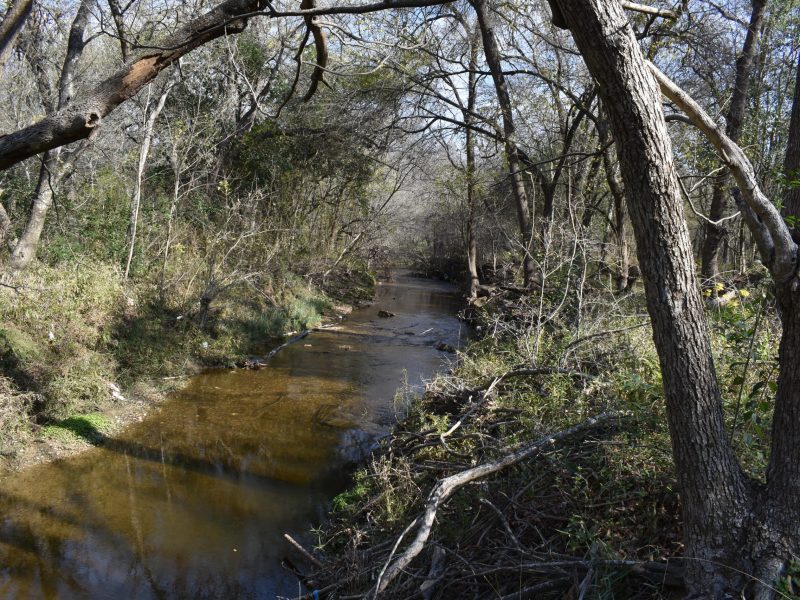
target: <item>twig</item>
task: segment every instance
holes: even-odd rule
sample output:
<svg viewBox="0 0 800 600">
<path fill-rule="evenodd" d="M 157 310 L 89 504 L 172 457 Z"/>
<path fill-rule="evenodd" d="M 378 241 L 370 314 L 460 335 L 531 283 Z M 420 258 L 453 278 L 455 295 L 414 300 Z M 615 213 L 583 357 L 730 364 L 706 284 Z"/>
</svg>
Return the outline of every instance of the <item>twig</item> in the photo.
<svg viewBox="0 0 800 600">
<path fill-rule="evenodd" d="M 550 436 L 545 437 L 526 445 L 498 459 L 455 474 L 440 480 L 434 487 L 430 494 L 423 513 L 405 530 L 395 546 L 395 550 L 404 535 L 419 522 L 419 528 L 416 536 L 407 549 L 392 563 L 385 566 L 369 596 L 376 599 L 403 569 L 422 551 L 432 530 L 438 508 L 456 491 L 468 483 L 494 473 L 542 451 L 571 436 L 612 420 L 621 416 L 619 412 L 606 412 L 597 416 Z"/>
<path fill-rule="evenodd" d="M 696 209 L 689 193 L 686 189 L 681 179 L 679 177 L 678 180 L 679 186 L 693 213 L 702 220 L 713 227 L 717 227 L 726 221 L 737 217 L 741 214 L 741 210 L 731 215 L 727 216 L 715 221 L 700 212 Z"/>
</svg>

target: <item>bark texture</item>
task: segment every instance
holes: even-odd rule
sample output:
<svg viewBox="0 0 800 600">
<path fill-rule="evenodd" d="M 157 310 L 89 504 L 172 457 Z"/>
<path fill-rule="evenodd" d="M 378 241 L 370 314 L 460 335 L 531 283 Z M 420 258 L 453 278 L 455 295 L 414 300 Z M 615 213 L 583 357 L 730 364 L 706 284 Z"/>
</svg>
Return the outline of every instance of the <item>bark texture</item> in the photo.
<svg viewBox="0 0 800 600">
<path fill-rule="evenodd" d="M 160 73 L 190 51 L 225 34 L 240 33 L 246 26 L 246 19 L 236 18 L 245 14 L 262 9 L 265 5 L 264 0 L 228 0 L 182 27 L 166 39 L 160 41 L 159 49 L 143 49 L 131 56 L 124 66 L 113 75 L 97 85 L 93 92 L 72 101 L 35 124 L 8 135 L 0 136 L 0 171 L 36 154 L 88 137 L 114 108 L 131 97 Z"/>
<path fill-rule="evenodd" d="M 694 265 L 670 143 L 661 107 L 659 89 L 649 70 L 618 0 L 559 0 L 560 9 L 591 72 L 599 84 L 600 92 L 614 136 L 637 246 L 655 344 L 659 354 L 674 457 L 682 498 L 686 552 L 693 560 L 688 563 L 687 582 L 690 589 L 708 598 L 722 597 L 726 591 L 739 585 L 738 577 L 726 565 L 741 569 L 740 549 L 743 543 L 752 493 L 725 435 L 721 402 Z"/>
</svg>

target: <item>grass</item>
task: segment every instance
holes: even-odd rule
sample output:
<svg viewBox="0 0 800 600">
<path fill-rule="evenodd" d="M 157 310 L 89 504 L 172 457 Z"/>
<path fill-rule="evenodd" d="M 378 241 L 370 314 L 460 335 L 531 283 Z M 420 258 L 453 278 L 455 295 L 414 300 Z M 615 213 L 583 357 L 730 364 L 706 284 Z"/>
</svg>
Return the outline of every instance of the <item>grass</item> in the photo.
<svg viewBox="0 0 800 600">
<path fill-rule="evenodd" d="M 111 422 L 108 417 L 101 413 L 91 413 L 82 415 L 74 415 L 52 423 L 42 428 L 42 437 L 67 441 L 78 439 L 94 444 L 100 443 L 105 438 L 105 434 L 111 430 Z"/>
<path fill-rule="evenodd" d="M 456 371 L 433 379 L 424 395 L 412 400 L 406 417 L 367 464 L 356 473 L 354 487 L 337 498 L 331 520 L 318 533 L 318 549 L 327 562 L 315 575 L 319 587 L 336 583 L 339 595 L 363 594 L 375 581 L 400 533 L 418 516 L 431 489 L 438 479 L 497 458 L 517 445 L 563 429 L 608 409 L 629 415 L 615 424 L 560 446 L 458 491 L 438 513 L 429 545 L 383 596 L 389 599 L 414 595 L 431 567 L 433 547 L 443 548 L 449 560 L 434 597 L 497 597 L 558 579 L 552 572 L 502 571 L 481 578 L 474 575 L 495 566 L 560 557 L 662 561 L 682 555 L 680 508 L 664 408 L 659 365 L 649 329 L 644 327 L 583 342 L 559 325 L 540 331 L 539 365 L 561 365 L 585 373 L 586 379 L 560 374 L 508 380 L 476 408 L 477 392 L 497 375 L 529 363 L 531 329 L 523 315 L 532 313 L 519 305 L 509 312 L 501 301 L 477 317 L 483 331 L 495 332 L 475 342 L 460 356 Z M 670 589 L 619 568 L 601 567 L 592 570 L 587 598 L 670 598 Z M 600 307 L 587 332 L 622 329 L 631 324 Z M 564 586 L 534 596 L 543 599 L 564 597 Z M 458 421 L 462 423 L 442 444 L 440 436 Z M 715 343 L 724 344 L 724 332 L 712 327 Z M 727 355 L 720 357 L 721 373 L 730 372 Z M 630 314 L 642 313 L 640 305 L 623 307 Z M 572 574 L 579 584 L 587 571 Z M 731 318 L 752 321 L 752 313 Z M 401 553 L 411 533 L 396 550 Z M 749 328 L 728 322 L 726 327 Z"/>
<path fill-rule="evenodd" d="M 387 599 L 413 597 L 428 576 L 437 546 L 449 557 L 433 597 L 500 597 L 532 585 L 554 583 L 563 573 L 510 568 L 526 561 L 616 559 L 663 562 L 683 555 L 680 502 L 672 459 L 659 364 L 649 327 L 633 327 L 624 315 L 645 313 L 641 296 L 631 296 L 621 302 L 599 302 L 583 315 L 583 334 L 561 319 L 539 328 L 529 322 L 535 311 L 523 299 L 501 299 L 470 312 L 476 325 L 487 334 L 461 353 L 455 371 L 432 380 L 424 394 L 411 400 L 406 417 L 372 458 L 356 474 L 354 487 L 337 498 L 331 520 L 317 532 L 320 555 L 325 558 L 324 567 L 314 574 L 318 586 L 334 585 L 340 595 L 362 594 L 372 587 L 402 531 L 419 516 L 432 487 L 442 478 L 499 457 L 517 445 L 556 432 L 608 409 L 628 415 L 616 424 L 560 446 L 458 491 L 438 512 L 429 544 L 382 597 Z M 722 392 L 726 422 L 743 465 L 752 475 L 762 472 L 768 452 L 768 424 L 771 418 L 770 394 L 774 390 L 777 319 L 768 291 L 756 288 L 740 296 L 738 302 L 708 311 L 709 330 Z M 561 598 L 586 578 L 586 598 L 674 598 L 664 578 L 647 579 L 619 567 L 599 566 L 576 572 L 552 590 L 534 594 L 538 598 Z M 498 375 L 532 362 L 537 366 L 558 365 L 586 374 L 585 379 L 559 374 L 507 380 L 477 406 L 480 391 Z M 791 597 L 798 597 L 798 565 L 794 563 L 777 587 Z M 460 426 L 443 442 L 440 436 L 458 422 Z M 616 331 L 615 335 L 580 337 L 600 331 Z M 413 533 L 408 533 L 395 552 L 402 552 Z"/>
</svg>

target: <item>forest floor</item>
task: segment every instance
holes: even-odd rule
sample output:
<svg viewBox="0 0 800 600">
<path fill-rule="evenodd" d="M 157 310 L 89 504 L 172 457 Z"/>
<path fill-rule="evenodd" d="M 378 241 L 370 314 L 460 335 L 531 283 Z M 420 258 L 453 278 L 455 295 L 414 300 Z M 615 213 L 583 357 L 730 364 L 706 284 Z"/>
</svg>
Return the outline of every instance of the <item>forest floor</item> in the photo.
<svg viewBox="0 0 800 600">
<path fill-rule="evenodd" d="M 172 392 L 186 384 L 188 378 L 207 368 L 248 368 L 284 341 L 289 334 L 336 321 L 372 297 L 375 281 L 367 272 L 338 272 L 322 288 L 295 277 L 269 298 L 250 289 L 232 290 L 205 307 L 191 302 L 167 302 L 155 295 L 150 287 L 125 284 L 116 269 L 100 266 L 77 268 L 70 272 L 37 265 L 0 291 L 0 475 L 84 451 L 96 445 L 96 432 L 110 437 L 130 424 L 143 419 Z"/>
<path fill-rule="evenodd" d="M 334 500 L 332 517 L 318 532 L 315 561 L 304 562 L 309 599 L 315 589 L 321 598 L 552 598 L 680 598 L 682 552 L 680 507 L 663 404 L 660 371 L 641 294 L 612 295 L 588 311 L 583 323 L 575 323 L 575 312 L 560 300 L 564 289 L 556 287 L 543 298 L 501 291 L 467 310 L 482 337 L 460 353 L 458 367 L 430 382 L 426 392 L 408 407 L 408 416 L 354 475 L 352 487 Z M 761 425 L 770 421 L 763 393 L 773 385 L 775 353 L 773 321 L 763 311 L 770 301 L 761 289 L 741 290 L 731 304 L 709 310 L 709 321 L 725 397 L 726 418 L 744 465 L 755 474 L 763 467 L 769 438 Z M 789 579 L 780 585 L 790 598 L 795 591 Z M 740 360 L 751 349 L 747 366 Z"/>
</svg>

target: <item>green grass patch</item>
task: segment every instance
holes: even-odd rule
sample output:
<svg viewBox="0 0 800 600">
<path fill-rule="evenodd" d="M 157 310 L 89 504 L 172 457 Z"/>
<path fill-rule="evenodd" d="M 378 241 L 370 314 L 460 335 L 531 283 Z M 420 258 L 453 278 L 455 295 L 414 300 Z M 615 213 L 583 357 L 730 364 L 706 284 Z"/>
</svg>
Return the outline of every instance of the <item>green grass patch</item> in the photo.
<svg viewBox="0 0 800 600">
<path fill-rule="evenodd" d="M 81 415 L 74 415 L 48 425 L 42 428 L 42 436 L 63 441 L 82 440 L 94 444 L 100 443 L 111 429 L 111 422 L 108 417 L 100 413 L 90 413 Z"/>
</svg>

